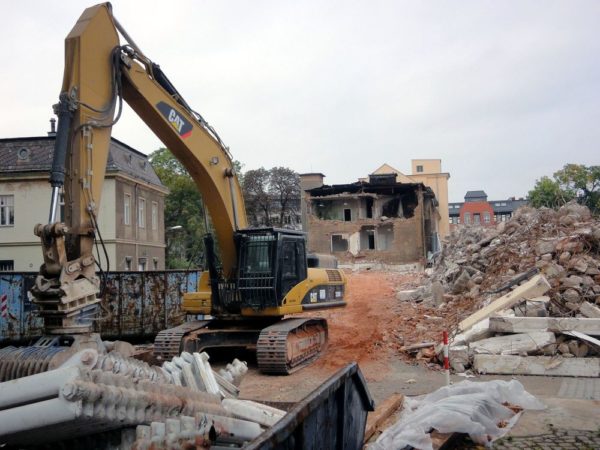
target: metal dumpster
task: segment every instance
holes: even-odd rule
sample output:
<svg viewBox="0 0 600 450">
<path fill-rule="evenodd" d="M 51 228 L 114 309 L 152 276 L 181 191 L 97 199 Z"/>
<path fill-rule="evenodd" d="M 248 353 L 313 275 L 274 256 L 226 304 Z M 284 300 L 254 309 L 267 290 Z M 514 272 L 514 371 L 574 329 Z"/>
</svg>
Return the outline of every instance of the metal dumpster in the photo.
<svg viewBox="0 0 600 450">
<path fill-rule="evenodd" d="M 178 325 L 184 321 L 185 315 L 181 308 L 181 300 L 184 293 L 195 290 L 201 272 L 194 270 L 129 272 L 107 272 L 107 285 L 106 292 L 101 304 L 102 317 L 95 323 L 94 331 L 98 332 L 106 339 L 120 339 L 137 340 L 150 338 L 163 329 Z M 34 283 L 37 272 L 0 272 L 0 345 L 14 344 L 25 345 L 43 335 L 43 321 L 38 315 L 37 305 L 33 303 L 29 291 Z"/>
<path fill-rule="evenodd" d="M 368 411 L 374 411 L 374 402 L 369 393 L 366 382 L 357 364 L 353 362 L 333 375 L 322 385 L 290 409 L 288 413 L 271 428 L 264 432 L 243 448 L 248 450 L 289 449 L 336 449 L 343 450 L 362 449 Z"/>
</svg>

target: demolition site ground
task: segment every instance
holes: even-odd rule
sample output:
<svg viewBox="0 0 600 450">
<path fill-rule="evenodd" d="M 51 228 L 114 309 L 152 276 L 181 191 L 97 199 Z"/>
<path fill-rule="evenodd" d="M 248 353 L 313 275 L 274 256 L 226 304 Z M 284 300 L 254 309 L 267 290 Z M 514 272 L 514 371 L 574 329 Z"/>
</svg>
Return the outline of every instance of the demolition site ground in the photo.
<svg viewBox="0 0 600 450">
<path fill-rule="evenodd" d="M 443 386 L 445 382 L 441 364 L 426 354 L 418 359 L 403 351 L 404 345 L 422 342 L 441 342 L 443 330 L 470 314 L 472 302 L 461 300 L 452 308 L 432 307 L 422 303 L 397 300 L 397 291 L 411 290 L 422 283 L 423 273 L 402 274 L 390 271 L 369 270 L 348 273 L 348 306 L 319 314 L 328 320 L 330 344 L 323 356 L 310 366 L 289 376 L 271 376 L 260 374 L 253 364 L 242 382 L 240 395 L 244 398 L 278 402 L 297 402 L 322 383 L 336 370 L 351 361 L 357 361 L 368 383 L 369 390 L 378 405 L 397 392 L 407 396 L 427 394 Z M 547 408 L 542 411 L 525 411 L 518 423 L 500 443 L 501 449 L 548 448 L 600 448 L 600 419 L 597 413 L 600 409 L 600 379 L 544 376 L 518 376 L 469 374 L 470 381 L 505 380 L 518 379 L 527 391 L 543 401 Z M 463 381 L 464 377 L 453 374 L 450 378 L 454 384 Z M 454 448 L 464 448 L 468 444 L 462 439 Z M 398 416 L 397 411 L 386 423 L 392 423 Z"/>
</svg>

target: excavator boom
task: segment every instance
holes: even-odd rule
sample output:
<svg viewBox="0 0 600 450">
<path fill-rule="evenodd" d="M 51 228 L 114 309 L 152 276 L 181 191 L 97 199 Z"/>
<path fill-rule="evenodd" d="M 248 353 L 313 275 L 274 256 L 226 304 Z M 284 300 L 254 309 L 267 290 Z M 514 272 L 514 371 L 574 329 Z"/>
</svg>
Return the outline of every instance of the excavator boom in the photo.
<svg viewBox="0 0 600 450">
<path fill-rule="evenodd" d="M 162 331 L 157 338 L 157 352 L 167 358 L 183 349 L 197 350 L 212 342 L 219 346 L 239 344 L 257 349 L 259 364 L 268 370 L 288 373 L 314 359 L 325 346 L 327 335 L 326 321 L 316 319 L 282 319 L 284 315 L 344 305 L 345 277 L 337 268 L 308 267 L 305 234 L 296 231 L 268 228 L 248 229 L 243 196 L 229 151 L 213 128 L 193 110 L 159 67 L 146 56 L 114 17 L 109 2 L 86 9 L 66 39 L 64 80 L 55 110 L 59 118 L 51 176 L 52 193 L 48 224 L 36 226 L 35 231 L 42 241 L 44 261 L 32 292 L 44 320 L 46 332 L 55 335 L 83 334 L 91 332 L 98 315 L 101 281 L 95 273 L 98 265 L 92 251 L 96 241 L 103 245 L 97 217 L 113 125 L 120 119 L 124 101 L 131 107 L 182 164 L 196 184 L 212 221 L 218 244 L 217 252 L 210 235 L 205 238 L 208 271 L 202 274 L 197 291 L 184 296 L 183 307 L 190 314 L 210 315 L 219 319 Z M 65 224 L 55 221 L 60 191 L 65 193 Z"/>
</svg>

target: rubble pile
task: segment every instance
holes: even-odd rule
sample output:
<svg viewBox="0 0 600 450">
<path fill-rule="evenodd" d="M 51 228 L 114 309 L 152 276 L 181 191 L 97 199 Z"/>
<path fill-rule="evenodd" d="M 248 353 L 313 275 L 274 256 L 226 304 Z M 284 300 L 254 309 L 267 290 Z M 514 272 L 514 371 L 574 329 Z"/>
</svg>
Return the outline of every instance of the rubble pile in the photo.
<svg viewBox="0 0 600 450">
<path fill-rule="evenodd" d="M 572 316 L 578 313 L 582 304 L 600 302 L 600 221 L 593 219 L 588 208 L 574 203 L 569 203 L 557 211 L 545 208 L 521 207 L 509 222 L 501 222 L 496 228 L 464 227 L 457 233 L 453 234 L 434 267 L 431 282 L 439 281 L 444 287 L 445 294 L 461 295 L 474 300 L 484 299 L 500 289 L 517 275 L 536 268 L 551 282 L 549 314 L 563 316 Z M 544 312 L 537 311 L 538 316 Z"/>
<path fill-rule="evenodd" d="M 588 208 L 571 202 L 557 211 L 545 208 L 521 207 L 513 218 L 494 227 L 462 227 L 452 234 L 421 288 L 397 293 L 397 299 L 418 302 L 425 308 L 434 308 L 440 318 L 439 326 L 457 334 L 450 349 L 450 360 L 455 370 L 462 371 L 472 363 L 479 372 L 500 373 L 514 373 L 519 370 L 550 373 L 545 359 L 522 359 L 527 357 L 552 358 L 557 368 L 556 358 L 582 358 L 600 355 L 600 341 L 594 338 L 600 335 L 600 221 L 592 217 Z M 600 372 L 600 361 L 597 357 L 581 362 L 583 369 L 567 370 L 566 374 L 585 373 L 591 365 L 590 373 Z M 419 354 L 434 357 L 440 351 L 419 350 Z M 499 362 L 494 359 L 495 355 L 514 355 Z M 490 314 L 479 314 L 488 309 Z M 530 363 L 543 365 L 535 368 Z M 573 366 L 575 361 L 563 366 Z M 553 371 L 558 375 L 563 369 Z"/>
<path fill-rule="evenodd" d="M 107 448 L 130 448 L 135 440 L 134 448 L 209 448 L 213 444 L 237 448 L 254 439 L 284 416 L 285 411 L 247 400 L 238 399 L 238 386 L 247 369 L 246 364 L 236 359 L 218 372 L 212 370 L 206 353 L 184 353 L 164 363 L 162 367 L 152 366 L 112 352 L 107 355 L 100 354 L 94 349 L 85 349 L 72 356 L 58 368 L 0 383 L 0 444 L 22 446 L 40 446 L 97 434 L 99 442 L 106 436 L 114 443 L 116 433 L 106 434 L 112 430 L 122 430 L 122 446 L 107 443 Z"/>
</svg>

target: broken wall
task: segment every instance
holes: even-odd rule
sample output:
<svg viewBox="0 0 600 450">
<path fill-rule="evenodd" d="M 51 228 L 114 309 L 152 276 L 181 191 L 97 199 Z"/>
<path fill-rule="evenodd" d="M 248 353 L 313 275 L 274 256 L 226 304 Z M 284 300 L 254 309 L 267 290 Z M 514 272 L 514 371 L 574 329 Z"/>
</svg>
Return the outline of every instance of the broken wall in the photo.
<svg viewBox="0 0 600 450">
<path fill-rule="evenodd" d="M 408 195 L 383 195 L 353 199 L 330 196 L 309 198 L 308 229 L 308 246 L 310 252 L 333 254 L 343 263 L 375 261 L 390 264 L 403 264 L 423 260 L 427 246 L 427 239 L 424 233 L 424 210 L 428 208 L 428 216 L 431 216 L 431 199 L 425 199 L 425 209 L 422 191 L 415 191 Z M 343 210 L 351 208 L 351 220 L 347 220 Z M 367 198 L 374 198 L 371 206 L 367 202 Z"/>
</svg>

